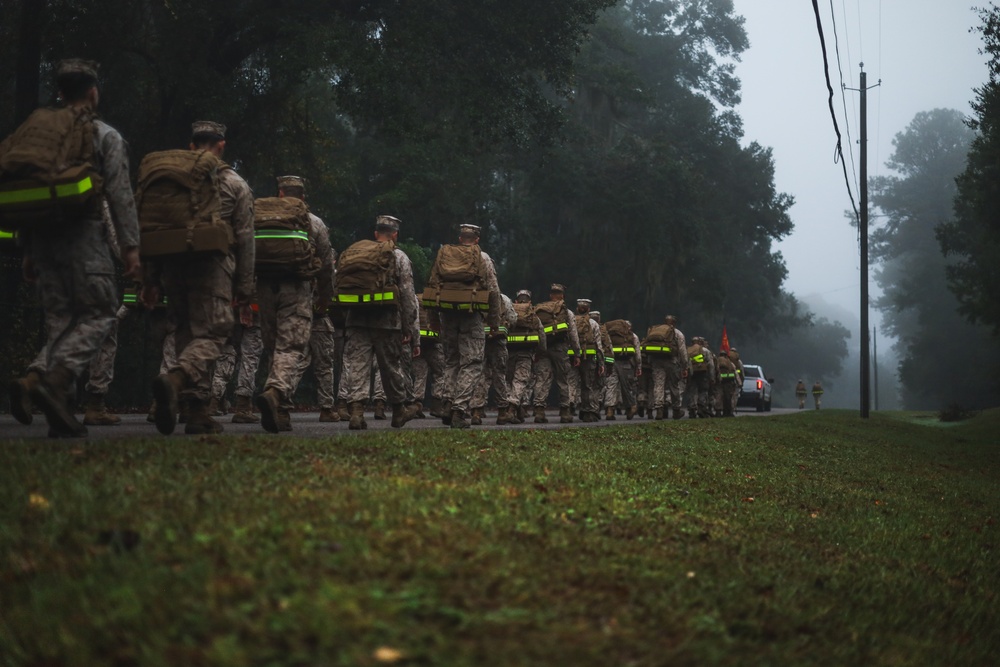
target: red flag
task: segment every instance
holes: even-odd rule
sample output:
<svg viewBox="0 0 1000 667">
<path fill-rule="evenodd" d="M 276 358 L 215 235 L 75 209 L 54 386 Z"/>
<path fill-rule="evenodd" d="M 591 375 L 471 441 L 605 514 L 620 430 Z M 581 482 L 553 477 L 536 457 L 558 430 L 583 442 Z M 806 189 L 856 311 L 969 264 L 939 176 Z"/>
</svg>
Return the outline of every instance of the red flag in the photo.
<svg viewBox="0 0 1000 667">
<path fill-rule="evenodd" d="M 728 353 L 730 349 L 730 345 L 727 333 L 725 323 L 723 326 L 722 338 L 720 348 L 720 350 L 724 351 Z"/>
</svg>

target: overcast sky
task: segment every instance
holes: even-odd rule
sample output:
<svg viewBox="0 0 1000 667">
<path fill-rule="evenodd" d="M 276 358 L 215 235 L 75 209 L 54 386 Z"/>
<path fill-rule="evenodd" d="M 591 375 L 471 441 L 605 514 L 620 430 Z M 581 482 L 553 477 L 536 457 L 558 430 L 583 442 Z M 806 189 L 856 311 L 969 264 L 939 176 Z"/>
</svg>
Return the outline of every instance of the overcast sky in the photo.
<svg viewBox="0 0 1000 667">
<path fill-rule="evenodd" d="M 789 211 L 795 226 L 793 233 L 775 247 L 783 253 L 789 273 L 785 288 L 810 304 L 822 299 L 835 310 L 847 310 L 854 321 L 841 320 L 850 328 L 858 327 L 860 307 L 859 247 L 856 230 L 849 226 L 842 213 L 851 207 L 841 165 L 834 163 L 836 137 L 829 111 L 822 53 L 812 5 L 808 0 L 734 0 L 736 14 L 744 16 L 751 45 L 737 66 L 743 94 L 739 111 L 744 121 L 745 139 L 773 148 L 777 190 L 793 195 L 797 204 Z M 868 93 L 868 176 L 888 173 L 883 165 L 893 153 L 892 139 L 907 127 L 918 112 L 948 107 L 970 115 L 974 88 L 987 81 L 986 57 L 977 52 L 982 45 L 979 34 L 968 31 L 978 24 L 977 14 L 969 8 L 976 0 L 832 0 L 819 2 L 837 114 L 850 176 L 856 185 L 860 167 L 858 136 L 859 93 L 846 91 L 847 118 L 834 46 L 839 44 L 843 81 L 849 88 L 859 88 L 859 63 L 864 62 L 869 87 L 883 81 Z M 850 345 L 858 346 L 858 333 L 855 328 Z M 877 312 L 871 310 L 871 323 L 878 324 Z M 873 297 L 878 287 L 870 284 Z"/>
</svg>

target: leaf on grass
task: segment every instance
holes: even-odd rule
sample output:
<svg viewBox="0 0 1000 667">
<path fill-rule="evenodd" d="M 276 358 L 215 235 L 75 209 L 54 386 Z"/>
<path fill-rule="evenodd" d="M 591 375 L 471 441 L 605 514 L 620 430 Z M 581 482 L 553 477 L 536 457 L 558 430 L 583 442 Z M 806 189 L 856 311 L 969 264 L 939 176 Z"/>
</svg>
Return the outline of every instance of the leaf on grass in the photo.
<svg viewBox="0 0 1000 667">
<path fill-rule="evenodd" d="M 745 497 L 741 500 L 744 502 L 748 503 L 752 503 L 756 500 L 755 499 L 754 497 Z"/>
<path fill-rule="evenodd" d="M 44 510 L 49 509 L 50 505 L 49 501 L 44 496 L 33 493 L 29 495 L 29 506 L 35 509 Z"/>
<path fill-rule="evenodd" d="M 376 649 L 373 654 L 373 658 L 378 662 L 383 663 L 395 663 L 405 658 L 402 652 L 396 649 L 389 647 L 383 646 Z"/>
</svg>

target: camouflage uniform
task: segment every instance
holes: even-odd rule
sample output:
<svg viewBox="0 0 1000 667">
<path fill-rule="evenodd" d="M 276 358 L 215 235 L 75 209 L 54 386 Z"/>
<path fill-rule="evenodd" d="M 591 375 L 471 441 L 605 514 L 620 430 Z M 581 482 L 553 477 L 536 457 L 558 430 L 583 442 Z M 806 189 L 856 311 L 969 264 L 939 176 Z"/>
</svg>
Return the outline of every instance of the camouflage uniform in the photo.
<svg viewBox="0 0 1000 667">
<path fill-rule="evenodd" d="M 513 329 L 509 335 L 514 337 L 515 341 L 508 340 L 509 355 L 508 360 L 508 374 L 510 378 L 510 403 L 518 409 L 518 420 L 523 420 L 525 416 L 521 407 L 530 406 L 531 396 L 531 390 L 534 383 L 534 361 L 535 357 L 544 353 L 547 347 L 547 339 L 541 321 L 535 316 L 533 329 Z M 517 336 L 537 336 L 537 343 L 527 342 L 521 343 L 517 341 Z M 523 289 L 518 296 L 523 296 L 527 298 L 526 302 L 530 303 L 531 293 Z"/>
<path fill-rule="evenodd" d="M 690 370 L 690 364 L 688 360 L 686 342 L 681 330 L 674 328 L 675 342 L 671 347 L 676 351 L 671 355 L 650 355 L 652 378 L 652 409 L 657 411 L 664 410 L 667 405 L 673 409 L 673 418 L 678 419 L 683 416 L 682 405 L 685 383 L 685 374 Z"/>
<path fill-rule="evenodd" d="M 93 359 L 115 322 L 120 297 L 107 227 L 96 207 L 94 213 L 82 219 L 53 228 L 24 229 L 20 234 L 25 260 L 32 263 L 45 322 L 46 340 L 27 377 L 11 383 L 12 403 L 26 404 L 28 394 L 44 410 L 52 435 L 83 436 L 87 431 L 66 409 L 65 401 L 74 397 L 76 381 Z M 94 120 L 93 164 L 103 180 L 103 194 L 121 248 L 139 247 L 139 230 L 135 204 L 130 182 L 127 145 L 119 133 L 101 120 Z M 31 423 L 30 410 L 16 414 L 20 421 Z M 59 414 L 49 414 L 58 403 Z"/>
<path fill-rule="evenodd" d="M 248 184 L 231 168 L 227 166 L 219 170 L 220 217 L 232 226 L 235 243 L 227 255 L 200 255 L 158 258 L 147 278 L 153 284 L 162 284 L 169 316 L 173 326 L 177 358 L 169 367 L 168 373 L 160 376 L 154 384 L 157 428 L 164 433 L 173 432 L 174 424 L 170 403 L 173 396 L 192 406 L 195 413 L 207 412 L 214 366 L 233 327 L 234 321 L 232 305 L 234 298 L 247 300 L 253 292 L 254 249 L 253 196 Z M 199 121 L 192 126 L 193 137 L 208 133 L 224 138 L 225 126 Z M 197 424 L 216 433 L 222 428 L 209 417 L 203 420 L 199 417 Z M 199 432 L 189 419 L 185 432 Z"/>
<path fill-rule="evenodd" d="M 404 359 L 404 337 L 411 347 L 419 347 L 418 307 L 413 282 L 412 266 L 409 259 L 401 249 L 395 248 L 395 276 L 399 299 L 399 306 L 370 308 L 364 307 L 347 309 L 343 365 L 340 393 L 350 404 L 361 406 L 369 398 L 372 363 L 377 360 L 380 376 L 388 401 L 394 405 L 412 402 L 412 379 L 406 369 L 407 365 Z M 359 428 L 367 427 L 361 420 Z"/>
<path fill-rule="evenodd" d="M 606 387 L 610 390 L 611 398 L 607 404 L 609 408 L 619 404 L 626 412 L 626 416 L 630 419 L 634 416 L 637 406 L 637 370 L 642 367 L 642 356 L 638 336 L 634 332 L 630 334 L 632 339 L 631 346 L 634 352 L 619 351 L 615 353 L 616 361 L 613 372 L 608 374 L 606 381 Z"/>
<path fill-rule="evenodd" d="M 262 427 L 271 432 L 292 429 L 288 412 L 296 389 L 306 367 L 316 303 L 329 304 L 333 292 L 334 258 L 326 226 L 320 218 L 310 213 L 308 235 L 320 267 L 314 288 L 312 279 L 289 276 L 275 276 L 259 274 L 257 280 L 257 300 L 260 306 L 262 336 L 265 349 L 270 352 L 270 368 L 261 394 L 256 400 L 262 415 Z"/>
<path fill-rule="evenodd" d="M 571 420 L 569 413 L 571 401 L 569 379 L 574 371 L 569 353 L 572 349 L 575 355 L 580 355 L 580 343 L 574 313 L 566 309 L 568 327 L 566 335 L 548 337 L 545 350 L 535 362 L 534 403 L 537 422 L 544 418 L 544 408 L 554 379 L 558 388 L 561 420 Z"/>
<path fill-rule="evenodd" d="M 311 364 L 316 381 L 317 401 L 321 409 L 333 409 L 335 404 L 334 387 L 334 357 L 335 351 L 334 328 L 332 322 L 326 314 L 314 313 L 306 354 L 303 358 L 300 376 Z"/>
<path fill-rule="evenodd" d="M 581 419 L 588 421 L 596 421 L 600 410 L 600 400 L 601 396 L 598 385 L 598 376 L 603 373 L 604 357 L 605 357 L 601 333 L 599 324 L 590 317 L 589 313 L 578 313 L 576 317 L 576 324 L 581 346 L 580 364 L 576 367 L 576 372 L 571 375 L 579 388 L 579 406 Z M 586 303 L 589 307 L 589 300 L 579 299 L 578 304 Z"/>
<path fill-rule="evenodd" d="M 694 337 L 692 346 L 687 350 L 691 371 L 687 381 L 685 393 L 685 400 L 687 404 L 689 417 L 712 417 L 711 398 L 711 391 L 716 374 L 714 358 L 707 347 L 703 343 L 704 338 Z M 705 362 L 699 371 L 697 363 L 699 355 Z"/>
<path fill-rule="evenodd" d="M 441 310 L 439 314 L 441 325 L 441 338 L 445 353 L 445 373 L 447 390 L 453 416 L 457 412 L 461 420 L 470 413 L 474 393 L 478 384 L 482 381 L 485 356 L 486 320 L 480 311 L 458 312 Z M 491 292 L 490 312 L 488 316 L 491 322 L 499 323 L 500 290 L 498 285 L 493 261 L 486 252 L 481 252 L 486 274 L 484 289 Z M 449 415 L 449 423 L 454 422 L 454 417 Z"/>
<path fill-rule="evenodd" d="M 485 346 L 484 363 L 482 373 L 482 380 L 475 388 L 472 400 L 473 411 L 478 413 L 481 418 L 486 406 L 490 388 L 494 390 L 496 403 L 501 412 L 505 411 L 510 403 L 506 373 L 509 356 L 507 342 L 508 332 L 516 319 L 511 300 L 505 295 L 501 294 L 501 307 L 500 324 L 496 332 L 483 330 L 487 335 Z"/>
<path fill-rule="evenodd" d="M 413 391 L 415 400 L 423 402 L 426 398 L 428 379 L 432 377 L 430 392 L 432 401 L 432 414 L 439 417 L 442 403 L 445 398 L 444 372 L 445 364 L 443 347 L 440 343 L 439 321 L 436 315 L 432 315 L 421 305 L 420 315 L 421 354 L 412 360 L 413 376 Z"/>
</svg>

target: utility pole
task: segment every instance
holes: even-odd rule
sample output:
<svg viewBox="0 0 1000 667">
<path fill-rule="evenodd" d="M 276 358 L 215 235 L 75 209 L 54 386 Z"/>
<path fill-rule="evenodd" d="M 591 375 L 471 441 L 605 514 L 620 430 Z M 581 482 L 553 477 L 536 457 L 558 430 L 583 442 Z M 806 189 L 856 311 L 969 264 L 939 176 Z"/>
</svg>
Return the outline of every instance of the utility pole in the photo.
<svg viewBox="0 0 1000 667">
<path fill-rule="evenodd" d="M 869 262 L 868 257 L 868 221 L 867 152 L 867 96 L 866 75 L 861 62 L 860 83 L 860 207 L 861 284 L 860 311 L 861 324 L 860 328 L 862 333 L 860 361 L 861 404 L 860 409 L 861 417 L 865 419 L 869 418 L 870 400 L 869 312 L 868 277 Z"/>
<path fill-rule="evenodd" d="M 868 234 L 869 223 L 867 171 L 867 76 L 863 68 L 865 63 L 860 63 L 860 86 L 858 90 L 860 94 L 859 132 L 860 156 L 860 212 L 859 229 L 861 274 L 860 289 L 861 348 L 860 359 L 860 416 L 865 419 L 869 418 L 871 399 L 871 373 L 868 278 L 869 267 Z M 880 79 L 877 85 L 882 84 Z"/>
</svg>

